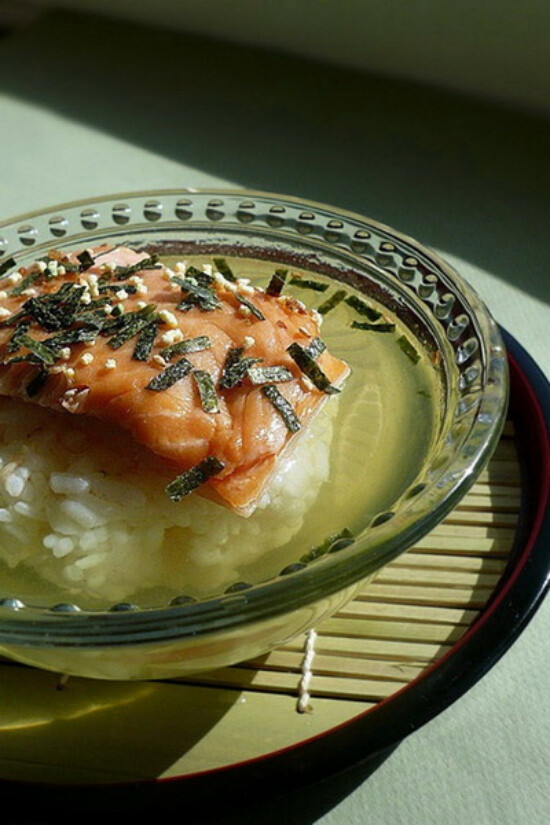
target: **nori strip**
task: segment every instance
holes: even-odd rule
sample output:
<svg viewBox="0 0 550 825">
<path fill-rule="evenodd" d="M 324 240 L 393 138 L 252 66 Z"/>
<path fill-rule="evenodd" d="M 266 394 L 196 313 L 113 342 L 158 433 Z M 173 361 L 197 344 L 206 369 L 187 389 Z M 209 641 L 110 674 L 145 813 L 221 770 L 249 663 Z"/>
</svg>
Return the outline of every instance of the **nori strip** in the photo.
<svg viewBox="0 0 550 825">
<path fill-rule="evenodd" d="M 180 360 L 169 366 L 155 377 L 146 385 L 146 389 L 157 392 L 163 391 L 171 387 L 178 381 L 187 376 L 192 369 L 192 365 L 184 356 Z"/>
<path fill-rule="evenodd" d="M 413 345 L 410 342 L 407 337 L 403 335 L 396 341 L 401 349 L 411 360 L 415 365 L 420 359 L 420 355 Z"/>
<path fill-rule="evenodd" d="M 0 277 L 5 276 L 12 269 L 17 266 L 17 263 L 13 257 L 10 257 L 0 264 Z"/>
<path fill-rule="evenodd" d="M 16 296 L 20 295 L 44 274 L 39 270 L 33 272 L 28 275 L 13 288 L 10 292 L 10 296 Z"/>
<path fill-rule="evenodd" d="M 226 357 L 219 385 L 220 389 L 231 389 L 242 384 L 249 368 L 263 359 L 248 357 L 242 358 L 243 347 L 234 347 L 229 350 Z"/>
<path fill-rule="evenodd" d="M 36 340 L 27 334 L 25 332 L 19 336 L 19 345 L 25 347 L 34 355 L 46 364 L 50 365 L 55 363 L 57 357 L 55 352 L 50 349 L 47 345 L 42 342 Z"/>
<path fill-rule="evenodd" d="M 26 392 L 29 397 L 34 397 L 44 386 L 50 374 L 48 369 L 42 368 L 34 378 L 27 384 L 26 388 Z"/>
<path fill-rule="evenodd" d="M 214 280 L 213 276 L 205 272 L 198 269 L 194 266 L 189 266 L 187 270 L 185 275 L 186 279 L 192 278 L 196 281 L 198 285 L 208 288 L 212 284 Z"/>
<path fill-rule="evenodd" d="M 199 393 L 201 404 L 205 412 L 216 413 L 220 412 L 219 404 L 213 380 L 209 372 L 205 370 L 194 370 L 193 374 Z"/>
<path fill-rule="evenodd" d="M 319 292 L 325 292 L 329 288 L 329 284 L 327 284 L 310 279 L 306 279 L 298 276 L 293 276 L 290 280 L 290 285 L 296 286 L 304 289 L 308 289 Z"/>
<path fill-rule="evenodd" d="M 124 280 L 132 275 L 145 270 L 156 269 L 163 268 L 158 263 L 158 255 L 153 255 L 134 264 L 124 267 L 116 267 L 113 273 L 112 273 L 117 280 Z"/>
<path fill-rule="evenodd" d="M 326 349 L 326 345 L 320 337 L 315 337 L 305 349 L 305 350 L 312 359 L 317 360 L 322 353 Z"/>
<path fill-rule="evenodd" d="M 66 346 L 95 340 L 99 331 L 95 325 L 91 324 L 87 324 L 71 330 L 63 331 L 51 337 L 44 339 L 43 343 L 47 346 L 54 352 Z"/>
<path fill-rule="evenodd" d="M 158 333 L 158 321 L 154 320 L 146 325 L 139 334 L 132 356 L 133 360 L 143 361 L 147 361 L 152 351 L 157 333 Z"/>
<path fill-rule="evenodd" d="M 23 319 L 27 319 L 30 314 L 23 309 L 11 316 L 0 322 L 0 328 L 10 326 L 16 324 Z"/>
<path fill-rule="evenodd" d="M 86 250 L 85 250 L 76 256 L 80 264 L 79 269 L 80 272 L 84 272 L 92 266 L 94 265 L 94 260 L 90 253 Z"/>
<path fill-rule="evenodd" d="M 211 477 L 220 473 L 224 468 L 224 464 L 214 456 L 208 456 L 196 465 L 176 478 L 166 486 L 165 491 L 171 500 L 175 503 L 179 502 L 182 498 L 191 493 L 207 481 Z"/>
<path fill-rule="evenodd" d="M 232 271 L 225 258 L 221 257 L 214 257 L 214 263 L 218 272 L 227 280 L 231 282 L 236 282 L 236 279 Z"/>
<path fill-rule="evenodd" d="M 17 324 L 12 336 L 7 346 L 7 352 L 15 352 L 19 349 L 21 345 L 19 340 L 20 336 L 26 334 L 29 330 L 31 325 L 29 320 L 22 320 Z"/>
<path fill-rule="evenodd" d="M 252 366 L 247 369 L 247 374 L 252 384 L 256 385 L 277 382 L 283 382 L 292 380 L 294 376 L 286 367 L 276 365 L 274 366 Z"/>
<path fill-rule="evenodd" d="M 280 296 L 284 287 L 288 273 L 288 270 L 284 269 L 278 269 L 273 274 L 266 288 L 266 294 L 272 297 L 276 297 Z"/>
<path fill-rule="evenodd" d="M 341 391 L 333 386 L 330 382 L 328 378 L 311 356 L 307 349 L 302 348 L 299 344 L 293 343 L 286 350 L 305 375 L 307 376 L 318 389 L 328 394 L 335 394 Z"/>
<path fill-rule="evenodd" d="M 110 321 L 102 327 L 101 331 L 103 335 L 114 335 L 108 342 L 108 346 L 113 349 L 117 349 L 140 332 L 147 324 L 156 319 L 155 305 L 149 304 L 143 308 L 135 311 L 126 313 Z"/>
<path fill-rule="evenodd" d="M 166 347 L 158 353 L 166 360 L 170 360 L 174 355 L 183 354 L 201 351 L 210 348 L 212 345 L 211 339 L 207 336 L 197 336 L 197 337 L 186 339 Z"/>
<path fill-rule="evenodd" d="M 291 432 L 297 432 L 301 427 L 300 421 L 289 401 L 281 394 L 275 384 L 269 384 L 261 386 L 261 392 L 266 396 L 283 420 L 287 428 Z"/>
<path fill-rule="evenodd" d="M 175 276 L 170 280 L 179 284 L 183 292 L 187 293 L 184 299 L 178 304 L 177 309 L 186 311 L 192 306 L 196 306 L 205 311 L 211 311 L 221 306 L 216 294 L 209 288 Z"/>
<path fill-rule="evenodd" d="M 351 325 L 352 328 L 367 330 L 378 332 L 391 332 L 395 330 L 395 324 L 391 323 L 381 323 L 361 322 L 353 321 Z"/>
<path fill-rule="evenodd" d="M 72 283 L 65 283 L 57 292 L 41 296 L 31 298 L 23 304 L 22 310 L 32 317 L 39 325 L 48 331 L 55 331 L 67 328 L 72 324 L 77 314 L 85 287 Z"/>
<path fill-rule="evenodd" d="M 345 303 L 357 311 L 359 314 L 364 315 L 371 321 L 375 321 L 382 317 L 381 313 L 371 307 L 355 295 L 351 295 L 345 298 Z"/>
<path fill-rule="evenodd" d="M 337 290 L 330 296 L 317 308 L 317 312 L 322 315 L 325 315 L 336 307 L 340 303 L 345 299 L 347 294 L 345 290 Z"/>
<path fill-rule="evenodd" d="M 354 540 L 353 533 L 347 528 L 337 533 L 329 535 L 321 544 L 311 549 L 310 551 L 300 558 L 300 561 L 307 564 L 328 553 L 336 551 L 350 545 Z"/>
<path fill-rule="evenodd" d="M 252 314 L 255 317 L 259 320 L 265 320 L 265 317 L 261 311 L 246 297 L 239 293 L 235 293 L 235 297 L 241 305 L 244 305 Z"/>
</svg>

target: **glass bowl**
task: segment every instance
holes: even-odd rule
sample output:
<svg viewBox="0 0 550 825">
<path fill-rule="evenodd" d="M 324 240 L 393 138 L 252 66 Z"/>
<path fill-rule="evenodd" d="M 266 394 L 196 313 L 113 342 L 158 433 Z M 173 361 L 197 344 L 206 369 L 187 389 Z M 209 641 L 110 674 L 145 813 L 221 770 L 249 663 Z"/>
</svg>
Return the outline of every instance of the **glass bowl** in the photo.
<svg viewBox="0 0 550 825">
<path fill-rule="evenodd" d="M 0 261 L 11 257 L 24 265 L 53 247 L 66 250 L 106 243 L 141 245 L 164 254 L 202 254 L 254 258 L 307 271 L 377 301 L 399 319 L 436 367 L 440 394 L 433 440 L 419 471 L 404 482 L 390 506 L 371 515 L 359 533 L 327 543 L 322 553 L 308 553 L 308 546 L 276 573 L 236 582 L 204 598 L 179 594 L 167 601 L 144 605 L 130 601 L 91 607 L 71 598 L 53 603 L 29 597 L 0 582 L 0 653 L 22 662 L 68 674 L 111 679 L 143 679 L 172 677 L 233 664 L 263 653 L 308 630 L 343 606 L 377 571 L 425 535 L 452 510 L 474 482 L 498 443 L 506 412 L 508 392 L 507 359 L 498 327 L 472 288 L 438 255 L 411 239 L 372 220 L 328 206 L 279 195 L 239 190 L 219 191 L 180 189 L 119 194 L 66 204 L 20 217 L 0 226 Z"/>
</svg>

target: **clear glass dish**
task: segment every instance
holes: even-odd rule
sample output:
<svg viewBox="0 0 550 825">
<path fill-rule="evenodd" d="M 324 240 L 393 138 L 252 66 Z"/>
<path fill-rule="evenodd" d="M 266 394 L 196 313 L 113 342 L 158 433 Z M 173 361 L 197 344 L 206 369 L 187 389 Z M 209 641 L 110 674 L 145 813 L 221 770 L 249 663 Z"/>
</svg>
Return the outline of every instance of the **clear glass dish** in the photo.
<svg viewBox="0 0 550 825">
<path fill-rule="evenodd" d="M 203 598 L 182 593 L 164 602 L 144 605 L 130 601 L 90 607 L 71 597 L 54 603 L 27 598 L 23 592 L 0 583 L 0 653 L 30 664 L 70 674 L 113 679 L 169 677 L 228 665 L 260 654 L 310 628 L 338 609 L 381 568 L 430 531 L 456 504 L 474 482 L 496 446 L 504 422 L 508 393 L 507 359 L 498 327 L 472 288 L 441 258 L 415 241 L 370 219 L 327 206 L 280 195 L 243 191 L 179 190 L 119 194 L 62 205 L 20 217 L 0 226 L 0 261 L 12 256 L 23 265 L 53 247 L 69 250 L 106 242 L 144 246 L 164 254 L 204 254 L 256 259 L 308 271 L 358 294 L 364 293 L 398 317 L 418 346 L 437 366 L 439 401 L 434 436 L 421 467 L 413 479 L 407 478 L 389 506 L 369 516 L 368 521 L 353 538 L 336 541 L 324 553 L 307 555 L 308 545 L 274 574 L 239 581 Z"/>
</svg>

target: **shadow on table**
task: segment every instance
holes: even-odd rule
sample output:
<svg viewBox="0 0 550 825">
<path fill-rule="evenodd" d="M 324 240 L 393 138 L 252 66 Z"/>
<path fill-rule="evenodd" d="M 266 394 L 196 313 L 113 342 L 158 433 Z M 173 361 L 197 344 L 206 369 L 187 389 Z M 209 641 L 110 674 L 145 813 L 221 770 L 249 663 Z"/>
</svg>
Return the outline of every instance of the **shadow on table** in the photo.
<svg viewBox="0 0 550 825">
<path fill-rule="evenodd" d="M 432 245 L 477 264 L 542 299 L 547 299 L 547 203 L 550 190 L 550 125 L 541 118 L 477 102 L 461 96 L 286 56 L 98 17 L 56 13 L 46 15 L 28 31 L 4 45 L 0 66 L 0 89 L 110 135 L 239 186 L 282 192 L 335 204 L 370 215 Z M 185 185 L 186 180 L 174 180 L 174 186 Z"/>
</svg>

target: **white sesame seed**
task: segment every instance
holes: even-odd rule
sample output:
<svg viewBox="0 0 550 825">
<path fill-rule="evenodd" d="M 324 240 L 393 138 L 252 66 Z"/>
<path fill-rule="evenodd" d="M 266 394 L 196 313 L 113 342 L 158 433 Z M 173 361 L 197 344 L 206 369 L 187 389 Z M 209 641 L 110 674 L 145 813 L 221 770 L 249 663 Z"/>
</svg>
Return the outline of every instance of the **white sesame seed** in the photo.
<svg viewBox="0 0 550 825">
<path fill-rule="evenodd" d="M 119 290 L 115 292 L 115 297 L 119 300 L 124 300 L 128 298 L 129 296 L 127 291 L 123 289 Z"/>
<path fill-rule="evenodd" d="M 0 307 L 0 318 L 1 316 L 3 318 L 8 316 L 12 313 L 8 309 L 4 307 Z"/>
<path fill-rule="evenodd" d="M 177 329 L 171 329 L 164 333 L 161 337 L 161 343 L 168 345 L 175 343 L 183 338 L 183 335 L 180 330 L 176 328 Z"/>
<path fill-rule="evenodd" d="M 94 355 L 90 352 L 85 352 L 80 356 L 79 361 L 82 363 L 86 365 L 90 365 L 94 360 Z"/>
<path fill-rule="evenodd" d="M 109 358 L 105 363 L 105 369 L 109 370 L 113 370 L 116 369 L 117 363 L 115 359 L 113 358 Z"/>
<path fill-rule="evenodd" d="M 232 282 L 226 281 L 225 286 L 227 290 L 235 294 L 238 290 L 237 284 Z"/>
<path fill-rule="evenodd" d="M 204 273 L 211 276 L 213 271 L 213 267 L 211 264 L 205 263 L 202 265 L 202 269 Z"/>
<path fill-rule="evenodd" d="M 138 309 L 142 309 L 146 307 L 147 305 L 148 304 L 144 301 L 138 301 L 136 304 L 136 308 Z"/>
<path fill-rule="evenodd" d="M 136 285 L 143 284 L 143 279 L 141 276 L 137 275 L 132 275 L 128 280 L 129 283 Z"/>
<path fill-rule="evenodd" d="M 255 344 L 255 339 L 251 336 L 245 336 L 242 343 L 244 350 L 248 349 Z"/>
<path fill-rule="evenodd" d="M 178 325 L 177 319 L 173 313 L 168 310 L 161 310 L 159 313 L 159 317 L 161 321 L 167 325 L 172 328 L 176 328 Z"/>
<path fill-rule="evenodd" d="M 2 290 L 1 292 L 0 290 L 0 300 L 6 299 L 8 296 L 7 292 Z"/>
<path fill-rule="evenodd" d="M 139 294 L 143 295 L 148 293 L 148 287 L 143 283 L 141 283 L 136 286 L 136 293 Z"/>
<path fill-rule="evenodd" d="M 240 304 L 237 310 L 238 314 L 244 317 L 249 317 L 251 314 L 251 310 L 246 306 L 242 304 Z"/>
<path fill-rule="evenodd" d="M 47 265 L 45 261 L 37 261 L 36 264 L 39 270 L 43 273 L 46 271 L 47 267 Z"/>
<path fill-rule="evenodd" d="M 62 275 L 66 274 L 66 270 L 64 266 L 63 265 L 59 265 L 57 269 L 57 271 L 58 275 Z"/>
<path fill-rule="evenodd" d="M 22 279 L 22 274 L 18 272 L 12 274 L 7 278 L 7 282 L 11 284 L 15 284 L 19 283 Z"/>
<path fill-rule="evenodd" d="M 74 378 L 75 374 L 75 370 L 71 367 L 63 367 L 63 371 L 67 378 L 71 379 Z"/>
<path fill-rule="evenodd" d="M 241 289 L 246 286 L 250 285 L 250 279 L 246 278 L 238 278 L 236 282 L 239 288 Z"/>
<path fill-rule="evenodd" d="M 184 275 L 187 269 L 187 262 L 185 261 L 181 261 L 177 263 L 175 267 L 177 272 Z"/>
<path fill-rule="evenodd" d="M 245 284 L 240 290 L 242 294 L 249 295 L 254 295 L 255 291 L 254 287 Z"/>
<path fill-rule="evenodd" d="M 59 353 L 59 357 L 63 360 L 67 360 L 71 357 L 71 352 L 70 347 L 64 347 L 60 349 Z"/>
<path fill-rule="evenodd" d="M 167 363 L 165 359 L 159 354 L 155 354 L 152 359 L 153 362 L 163 368 L 165 367 Z"/>
<path fill-rule="evenodd" d="M 89 292 L 84 292 L 81 297 L 80 302 L 86 305 L 92 302 L 92 298 Z"/>
</svg>

